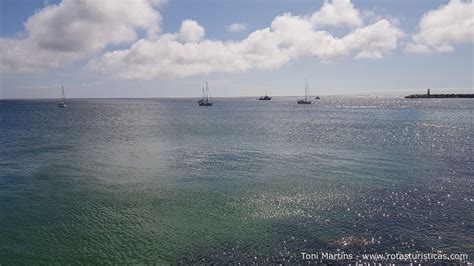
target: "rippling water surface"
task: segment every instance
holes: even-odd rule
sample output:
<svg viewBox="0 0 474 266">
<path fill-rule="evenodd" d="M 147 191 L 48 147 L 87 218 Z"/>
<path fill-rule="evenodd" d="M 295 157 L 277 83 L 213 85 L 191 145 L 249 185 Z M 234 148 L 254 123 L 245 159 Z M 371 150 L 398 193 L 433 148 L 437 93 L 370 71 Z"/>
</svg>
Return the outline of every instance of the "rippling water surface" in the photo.
<svg viewBox="0 0 474 266">
<path fill-rule="evenodd" d="M 150 262 L 268 262 L 301 261 L 301 252 L 345 252 L 356 254 L 367 252 L 426 252 L 467 253 L 474 257 L 473 100 L 453 99 L 408 100 L 396 98 L 350 97 L 326 97 L 308 106 L 297 105 L 293 98 L 276 98 L 272 101 L 259 102 L 252 98 L 216 99 L 213 107 L 199 107 L 194 99 L 73 99 L 67 109 L 58 109 L 53 100 L 0 101 L 0 263 L 127 263 Z"/>
</svg>

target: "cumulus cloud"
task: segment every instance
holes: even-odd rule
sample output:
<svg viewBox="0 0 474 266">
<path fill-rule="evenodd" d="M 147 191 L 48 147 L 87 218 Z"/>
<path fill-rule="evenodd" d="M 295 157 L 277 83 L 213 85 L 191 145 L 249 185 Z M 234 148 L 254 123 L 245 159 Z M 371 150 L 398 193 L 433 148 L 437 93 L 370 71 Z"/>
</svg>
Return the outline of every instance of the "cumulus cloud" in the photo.
<svg viewBox="0 0 474 266">
<path fill-rule="evenodd" d="M 379 17 L 365 26 L 359 12 L 349 0 L 329 0 L 315 13 L 298 16 L 287 13 L 276 17 L 267 28 L 256 30 L 240 41 L 224 41 L 205 39 L 205 28 L 193 20 L 184 20 L 179 30 L 173 33 L 163 33 L 160 28 L 161 16 L 155 8 L 164 0 L 143 0 L 125 1 L 103 0 L 64 0 L 61 4 L 49 6 L 31 16 L 25 24 L 25 31 L 22 38 L 0 38 L 0 71 L 33 71 L 59 67 L 80 59 L 98 57 L 89 61 L 88 68 L 122 79 L 156 79 L 210 74 L 215 72 L 226 73 L 240 72 L 257 69 L 262 70 L 275 69 L 293 60 L 303 57 L 310 57 L 320 61 L 333 61 L 350 57 L 376 59 L 381 58 L 397 48 L 398 40 L 404 37 L 404 33 L 389 20 Z M 327 27 L 348 27 L 346 35 L 337 37 L 330 33 Z M 128 48 L 100 53 L 109 46 L 124 43 L 132 43 Z M 137 40 L 137 29 L 142 29 L 147 32 L 146 36 Z M 238 23 L 228 26 L 234 30 L 243 29 Z"/>
<path fill-rule="evenodd" d="M 449 52 L 454 50 L 454 44 L 474 43 L 474 7 L 472 1 L 451 0 L 448 4 L 439 7 L 438 9 L 430 11 L 423 16 L 419 25 L 419 32 L 413 35 L 411 41 L 406 47 L 406 51 L 416 53 L 441 52 Z"/>
<path fill-rule="evenodd" d="M 247 24 L 243 23 L 233 23 L 225 28 L 229 32 L 239 32 L 246 31 L 247 29 Z"/>
<path fill-rule="evenodd" d="M 392 25 L 388 20 L 383 19 L 375 23 L 366 27 L 357 29 L 352 33 L 343 38 L 342 41 L 354 50 L 358 51 L 355 58 L 360 58 L 379 59 L 391 51 L 396 49 L 398 40 L 406 35 L 402 31 Z"/>
<path fill-rule="evenodd" d="M 161 21 L 161 16 L 152 6 L 160 4 L 159 0 L 118 1 L 108 0 L 65 0 L 57 5 L 50 5 L 31 16 L 25 23 L 25 31 L 22 38 L 0 38 L 0 71 L 33 71 L 59 67 L 98 52 L 110 45 L 131 42 L 137 39 L 137 28 L 148 29 L 152 32 L 159 32 L 159 25 Z"/>
<path fill-rule="evenodd" d="M 396 49 L 398 40 L 404 36 L 403 32 L 392 24 L 388 20 L 382 19 L 370 25 L 358 28 L 341 38 L 335 37 L 328 32 L 315 29 L 315 26 L 310 16 L 297 16 L 287 13 L 275 18 L 270 27 L 254 31 L 241 41 L 234 41 L 224 42 L 215 40 L 187 41 L 182 40 L 181 33 L 165 34 L 156 40 L 142 39 L 135 43 L 128 49 L 110 52 L 98 59 L 90 62 L 89 67 L 96 70 L 124 79 L 148 79 L 180 77 L 207 74 L 215 72 L 240 72 L 255 69 L 275 69 L 287 63 L 291 60 L 307 56 L 323 61 L 332 61 L 352 55 L 356 58 L 364 58 L 377 59 Z"/>
<path fill-rule="evenodd" d="M 183 20 L 181 27 L 179 31 L 179 37 L 182 41 L 187 42 L 198 42 L 204 37 L 205 33 L 205 29 L 195 21 L 193 20 L 185 20 L 184 22 Z"/>
<path fill-rule="evenodd" d="M 340 26 L 359 27 L 363 24 L 360 13 L 357 9 L 356 10 L 350 0 L 335 0 L 331 1 L 325 0 L 324 4 L 319 11 L 313 13 L 311 17 L 311 21 L 315 26 L 319 28 L 323 28 L 327 26 Z"/>
</svg>

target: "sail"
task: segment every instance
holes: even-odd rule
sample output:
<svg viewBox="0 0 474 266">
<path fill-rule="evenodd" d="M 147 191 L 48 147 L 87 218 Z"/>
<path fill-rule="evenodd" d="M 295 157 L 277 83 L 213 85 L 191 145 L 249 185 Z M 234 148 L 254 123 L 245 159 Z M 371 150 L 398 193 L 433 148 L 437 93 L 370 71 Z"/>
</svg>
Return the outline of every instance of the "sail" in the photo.
<svg viewBox="0 0 474 266">
<path fill-rule="evenodd" d="M 62 102 L 66 103 L 64 102 L 66 102 L 66 97 L 63 85 L 62 86 Z"/>
<path fill-rule="evenodd" d="M 206 92 L 207 92 L 206 96 L 208 103 L 210 99 L 211 102 L 212 100 L 212 98 L 211 98 L 209 89 L 207 81 L 206 82 Z"/>
<path fill-rule="evenodd" d="M 62 84 L 62 98 L 60 102 L 58 103 L 58 107 L 63 108 L 65 108 L 67 106 L 66 101 L 66 97 L 64 89 L 64 87 Z"/>
<path fill-rule="evenodd" d="M 208 83 L 206 80 L 206 86 L 204 92 L 203 100 L 207 103 L 210 102 L 210 93 L 208 85 Z M 212 99 L 211 100 L 212 102 Z"/>
</svg>

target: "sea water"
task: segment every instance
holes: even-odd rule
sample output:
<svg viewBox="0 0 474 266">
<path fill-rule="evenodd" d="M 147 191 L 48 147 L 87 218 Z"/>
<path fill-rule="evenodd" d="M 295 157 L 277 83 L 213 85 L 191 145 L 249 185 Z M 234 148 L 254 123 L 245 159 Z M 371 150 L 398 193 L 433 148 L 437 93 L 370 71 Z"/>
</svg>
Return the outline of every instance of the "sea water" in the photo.
<svg viewBox="0 0 474 266">
<path fill-rule="evenodd" d="M 359 97 L 324 97 L 310 105 L 298 105 L 295 98 L 274 97 L 272 101 L 258 101 L 254 98 L 216 98 L 212 107 L 199 107 L 196 99 L 71 99 L 65 109 L 58 108 L 55 100 L 0 100 L 0 263 L 136 263 L 169 262 L 173 263 L 212 262 L 305 262 L 302 253 L 328 252 L 345 254 L 412 252 L 468 253 L 473 258 L 474 221 L 473 116 L 474 102 L 470 99 L 418 99 Z"/>
</svg>

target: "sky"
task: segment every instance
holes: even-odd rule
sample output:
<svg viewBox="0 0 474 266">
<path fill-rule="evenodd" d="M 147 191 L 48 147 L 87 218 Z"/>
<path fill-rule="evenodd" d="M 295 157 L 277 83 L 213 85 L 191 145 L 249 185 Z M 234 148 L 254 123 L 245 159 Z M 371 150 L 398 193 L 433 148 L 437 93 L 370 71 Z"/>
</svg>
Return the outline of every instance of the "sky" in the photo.
<svg viewBox="0 0 474 266">
<path fill-rule="evenodd" d="M 186 97 L 198 97 L 206 80 L 214 97 L 256 96 L 266 94 L 277 96 L 303 95 L 306 77 L 312 95 L 400 95 L 425 91 L 430 87 L 433 93 L 454 92 L 473 92 L 474 60 L 474 5 L 470 0 L 251 0 L 1 0 L 0 8 L 0 99 L 25 98 L 60 98 L 62 83 L 69 98 Z"/>
</svg>

